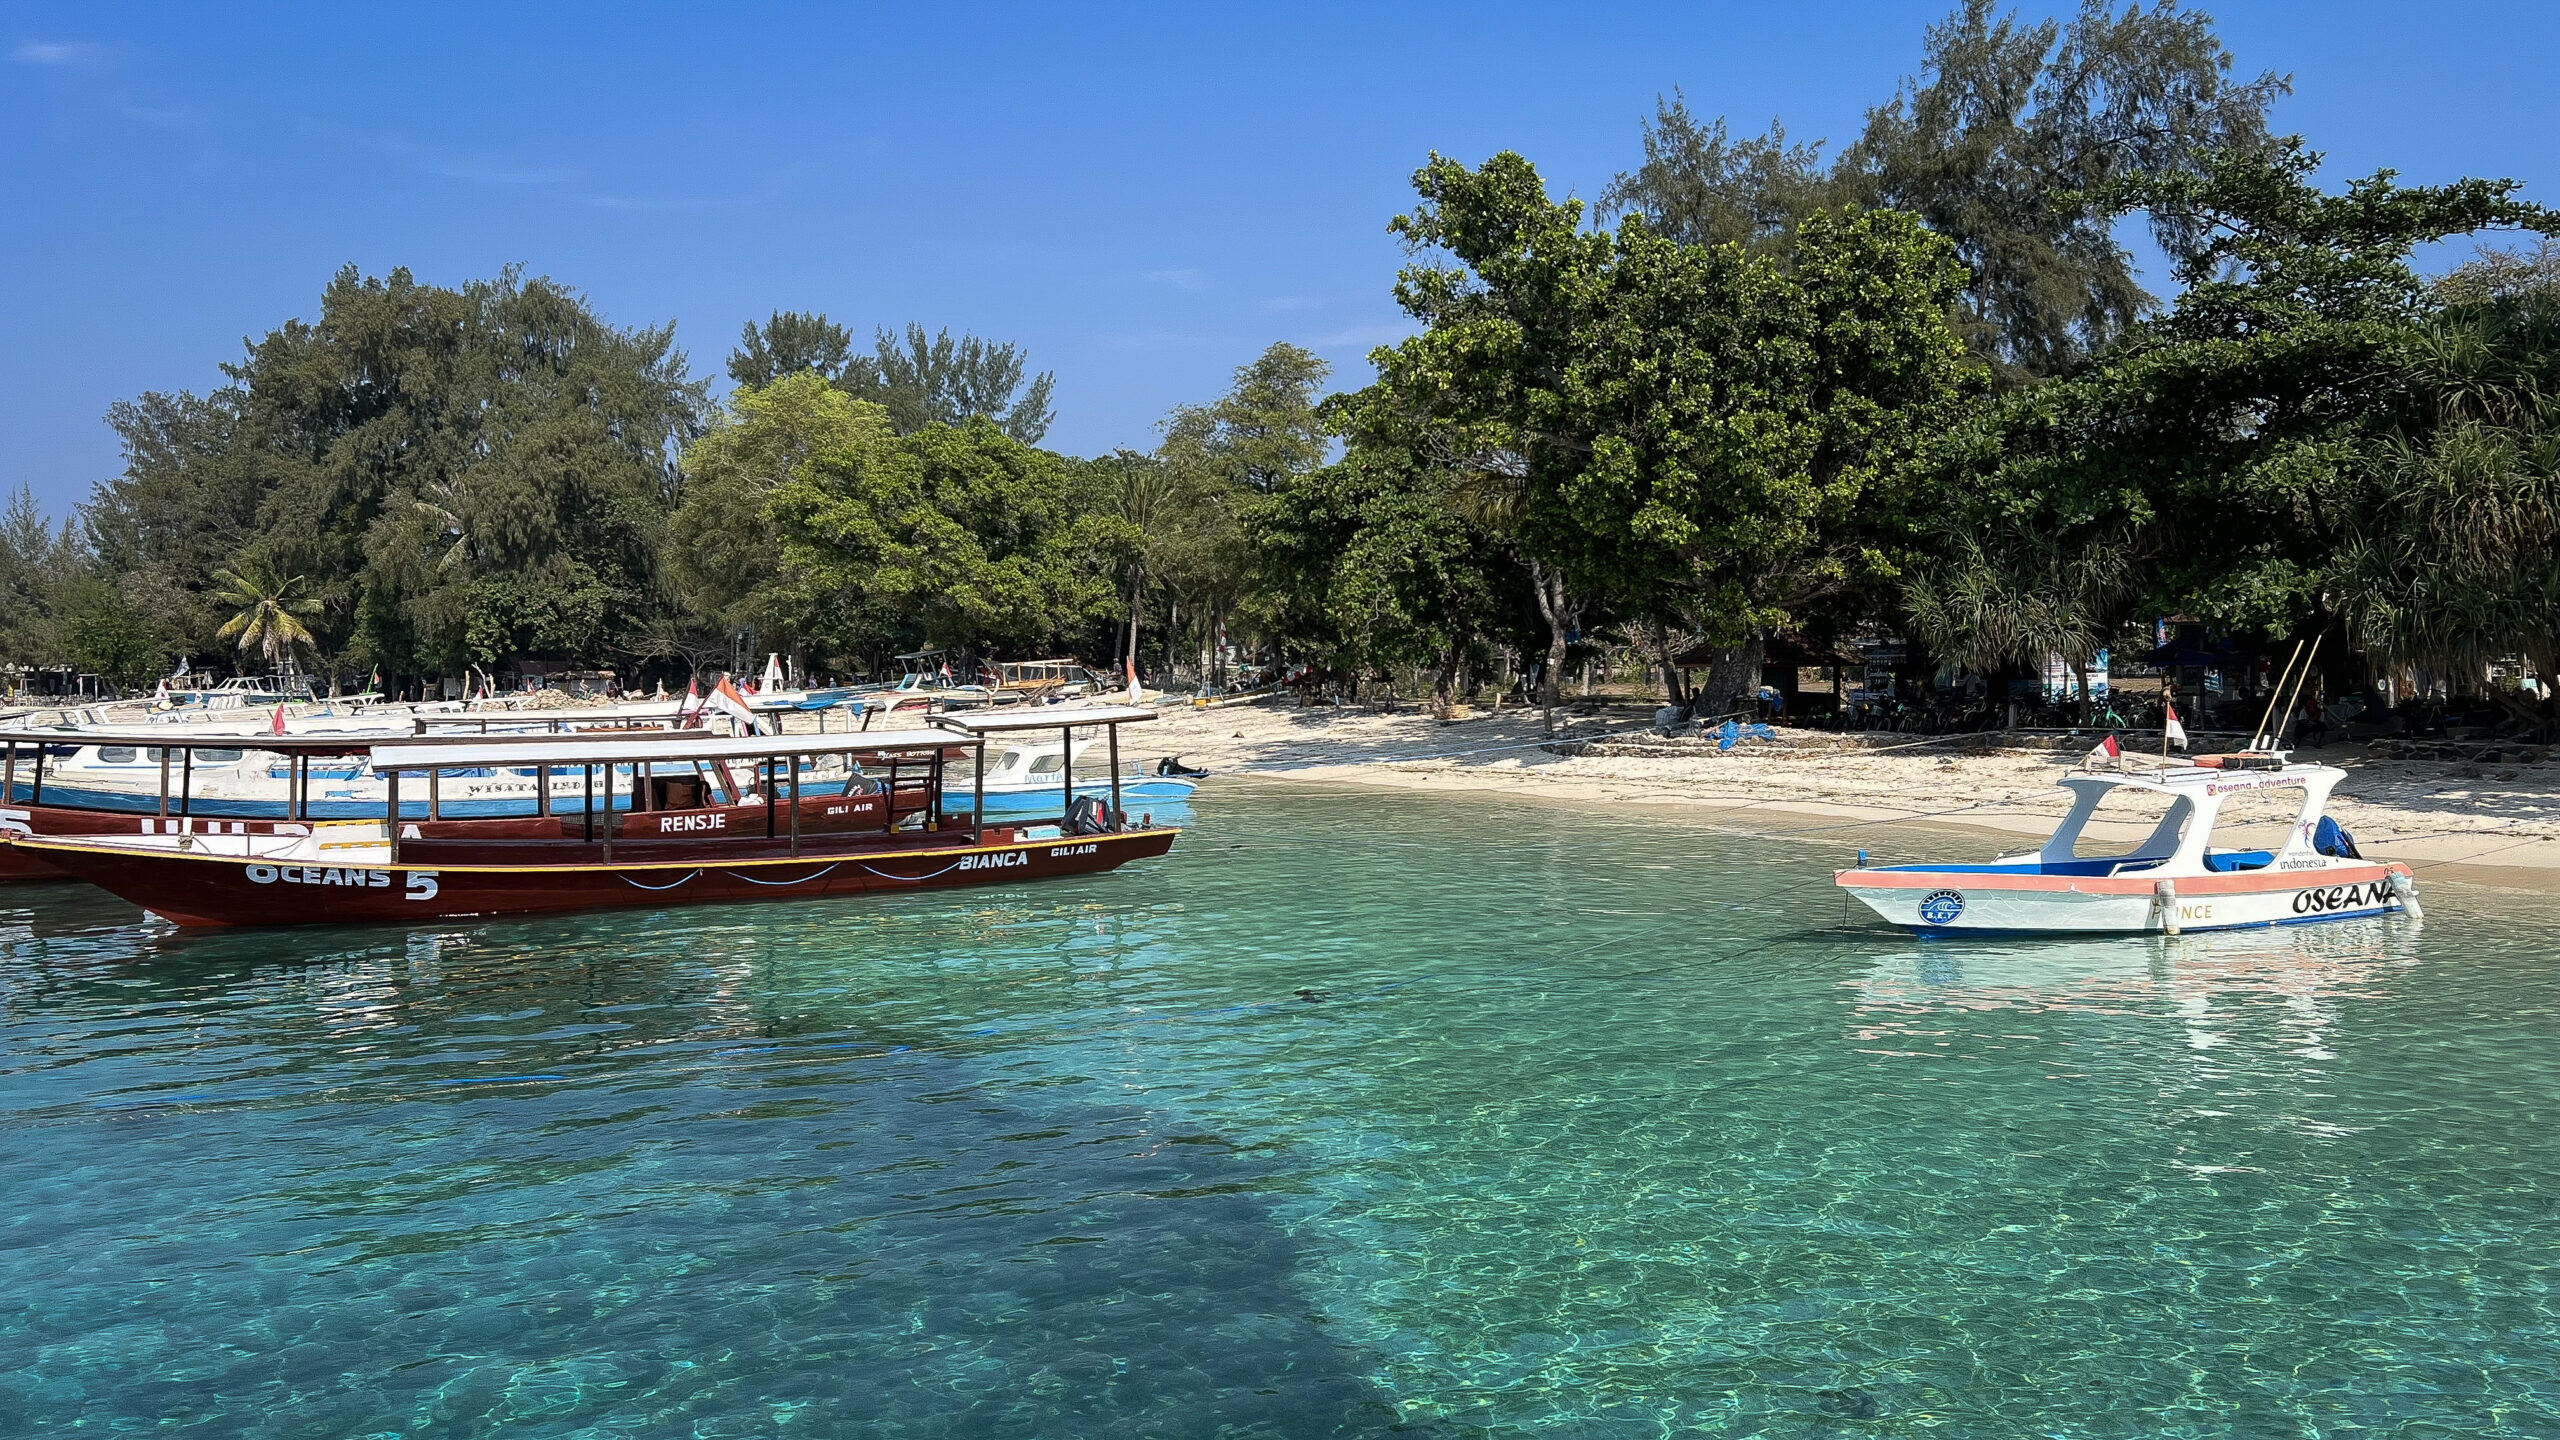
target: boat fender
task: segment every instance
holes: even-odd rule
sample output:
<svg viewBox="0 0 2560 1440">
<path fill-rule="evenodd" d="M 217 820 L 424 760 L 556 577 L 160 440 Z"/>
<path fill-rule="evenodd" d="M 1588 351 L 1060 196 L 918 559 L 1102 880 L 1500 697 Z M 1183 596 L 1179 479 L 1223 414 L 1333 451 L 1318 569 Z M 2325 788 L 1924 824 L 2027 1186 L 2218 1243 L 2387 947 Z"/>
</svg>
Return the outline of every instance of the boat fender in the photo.
<svg viewBox="0 0 2560 1440">
<path fill-rule="evenodd" d="M 2393 871 L 2390 878 L 2390 890 L 2399 901 L 2402 912 L 2414 920 L 2424 920 L 2423 909 L 2418 899 L 2413 876 L 2405 872 Z"/>
<path fill-rule="evenodd" d="M 2165 879 L 2154 882 L 2154 904 L 2159 914 L 2164 932 L 2171 936 L 2181 935 L 2182 929 L 2177 912 L 2174 882 Z"/>
</svg>

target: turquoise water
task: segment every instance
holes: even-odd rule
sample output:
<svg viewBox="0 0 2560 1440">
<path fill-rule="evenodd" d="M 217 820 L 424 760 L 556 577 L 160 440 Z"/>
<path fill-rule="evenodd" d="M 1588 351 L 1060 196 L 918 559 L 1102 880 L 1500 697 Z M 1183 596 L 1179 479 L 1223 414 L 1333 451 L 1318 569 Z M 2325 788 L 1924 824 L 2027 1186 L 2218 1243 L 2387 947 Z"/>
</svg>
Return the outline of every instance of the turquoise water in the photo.
<svg viewBox="0 0 2560 1440">
<path fill-rule="evenodd" d="M 1260 1435 L 2552 1435 L 2560 1432 L 2560 1138 L 2551 901 L 2438 884 L 2425 927 L 2365 921 L 2172 942 L 1921 942 L 1840 923 L 1827 872 L 1855 847 L 1936 844 L 1860 830 L 1827 845 L 1761 843 L 1682 823 L 1473 800 L 1221 782 L 1170 860 L 1093 880 L 890 901 L 665 911 L 427 930 L 175 937 L 104 897 L 56 886 L 0 893 L 0 1434 L 136 1429 L 183 1436 Z"/>
</svg>

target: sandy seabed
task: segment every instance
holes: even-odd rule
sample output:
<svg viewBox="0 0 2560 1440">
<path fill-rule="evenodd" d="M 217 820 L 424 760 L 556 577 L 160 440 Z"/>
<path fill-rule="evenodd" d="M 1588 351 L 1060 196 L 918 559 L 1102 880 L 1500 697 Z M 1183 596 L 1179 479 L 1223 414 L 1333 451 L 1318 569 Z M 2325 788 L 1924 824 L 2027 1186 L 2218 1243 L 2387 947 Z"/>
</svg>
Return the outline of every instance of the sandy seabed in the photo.
<svg viewBox="0 0 2560 1440">
<path fill-rule="evenodd" d="M 1649 711 L 1629 704 L 1560 712 L 1559 745 L 1546 741 L 1536 710 L 1512 710 L 1444 723 L 1412 710 L 1301 707 L 1287 696 L 1201 708 L 1167 700 L 1159 721 L 1124 735 L 1124 756 L 1180 755 L 1185 762 L 1226 774 L 1529 798 L 1564 804 L 1677 807 L 1754 832 L 1837 843 L 1843 866 L 1871 846 L 1878 861 L 1980 860 L 2042 839 L 2067 807 L 2057 779 L 2080 768 L 2094 740 L 1985 736 L 1923 738 L 1780 729 L 1778 742 L 1745 741 L 1720 754 L 1706 738 L 1663 739 L 1646 734 Z M 2360 744 L 2296 750 L 2295 756 L 2346 770 L 2328 812 L 2354 833 L 2364 854 L 2467 882 L 2560 890 L 2560 755 L 2543 764 L 2480 765 L 2380 758 Z M 1916 838 L 1893 828 L 1911 824 L 1946 828 L 1944 848 L 1906 855 Z M 2136 840 L 2148 825 L 2092 826 L 2093 838 Z"/>
</svg>

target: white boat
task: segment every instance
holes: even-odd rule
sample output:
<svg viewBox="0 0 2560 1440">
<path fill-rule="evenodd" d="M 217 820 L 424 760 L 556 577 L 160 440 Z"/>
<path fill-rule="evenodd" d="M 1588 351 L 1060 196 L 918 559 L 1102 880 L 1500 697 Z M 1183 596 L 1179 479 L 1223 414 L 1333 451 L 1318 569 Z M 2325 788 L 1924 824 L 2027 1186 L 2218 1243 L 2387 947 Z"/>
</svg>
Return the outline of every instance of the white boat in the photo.
<svg viewBox="0 0 2560 1440">
<path fill-rule="evenodd" d="M 1111 763 L 1099 740 L 1077 739 L 1072 752 L 1056 738 L 1036 738 L 1018 734 L 1001 745 L 988 747 L 983 785 L 984 813 L 995 816 L 1061 813 L 1068 804 L 1069 760 L 1073 762 L 1073 795 L 1109 801 L 1115 793 Z M 1146 803 L 1169 804 L 1187 801 L 1197 786 L 1195 777 L 1129 769 L 1119 775 L 1117 792 L 1123 809 Z M 968 811 L 978 787 L 974 776 L 946 771 L 945 807 L 957 811 Z M 1058 712 L 1066 718 L 1082 713 L 1072 708 Z"/>
<path fill-rule="evenodd" d="M 225 710 L 305 701 L 313 698 L 309 680 L 299 677 L 288 678 L 235 676 L 209 687 L 179 685 L 175 680 L 163 680 L 154 695 L 153 708 L 159 710 Z"/>
<path fill-rule="evenodd" d="M 1862 867 L 1838 872 L 1836 882 L 1886 921 L 1922 933 L 2180 933 L 2387 915 L 2423 915 L 2408 867 L 2364 859 L 2347 833 L 2324 815 L 2328 796 L 2346 772 L 2328 766 L 2289 763 L 2279 754 L 2220 757 L 2149 773 L 2098 773 L 2065 778 L 2075 802 L 2043 847 L 1979 863 Z M 2215 831 L 2232 796 L 2299 792 L 2298 810 L 2285 840 L 2270 850 L 2216 847 Z M 2148 791 L 2167 802 L 2148 837 L 2120 854 L 2089 857 L 2077 853 L 2084 832 L 2110 794 Z"/>
</svg>

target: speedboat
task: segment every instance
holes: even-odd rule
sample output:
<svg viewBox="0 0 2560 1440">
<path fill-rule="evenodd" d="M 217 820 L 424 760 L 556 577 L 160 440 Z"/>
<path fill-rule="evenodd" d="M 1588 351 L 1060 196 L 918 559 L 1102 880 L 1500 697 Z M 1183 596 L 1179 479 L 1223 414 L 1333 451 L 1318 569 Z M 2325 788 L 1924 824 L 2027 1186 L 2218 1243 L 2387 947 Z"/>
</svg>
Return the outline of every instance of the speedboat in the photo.
<svg viewBox="0 0 2560 1440">
<path fill-rule="evenodd" d="M 2422 912 L 2408 866 L 2365 859 L 2347 832 L 2324 813 L 2329 795 L 2346 773 L 2331 766 L 2291 763 L 2280 753 L 2206 757 L 2181 768 L 2068 776 L 2060 782 L 2074 794 L 2070 809 L 2042 847 L 1976 864 L 1923 864 L 1852 868 L 1837 873 L 1836 883 L 1888 922 L 1921 933 L 2179 933 Z M 2263 792 L 2299 796 L 2298 810 L 2285 840 L 2270 850 L 2216 847 L 2215 830 L 2231 797 Z M 2120 854 L 2084 856 L 2080 841 L 2105 799 L 2129 791 L 2149 797 L 2145 818 L 2165 807 L 2147 838 Z"/>
<path fill-rule="evenodd" d="M 1143 802 L 1165 804 L 1187 801 L 1204 771 L 1182 774 L 1133 771 L 1118 775 L 1116 792 L 1112 763 L 1098 740 L 1080 738 L 1070 747 L 1050 733 L 1014 731 L 1007 743 L 989 749 L 983 782 L 968 774 L 946 772 L 945 803 L 964 811 L 981 792 L 986 815 L 1057 814 L 1070 794 L 1109 801 L 1116 793 L 1123 808 Z M 1082 713 L 1070 707 L 1057 712 L 1063 722 Z M 1018 718 L 1016 723 L 1026 726 L 1056 722 Z"/>
</svg>

